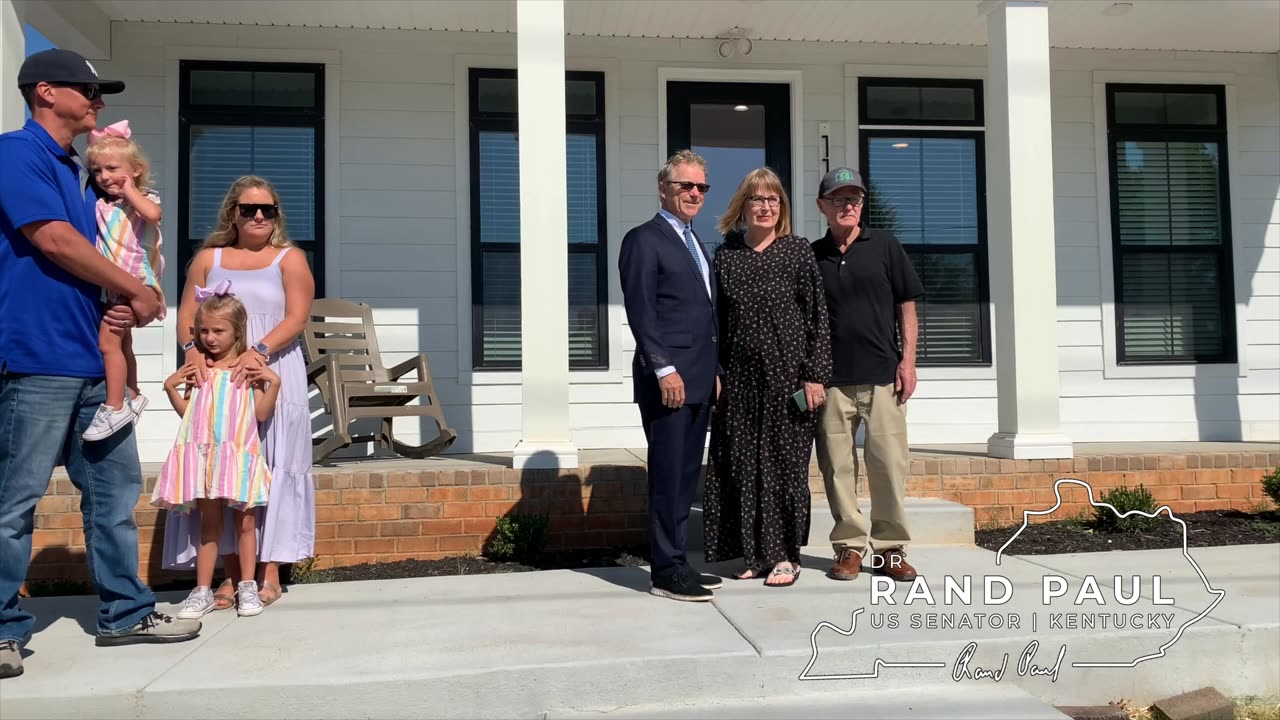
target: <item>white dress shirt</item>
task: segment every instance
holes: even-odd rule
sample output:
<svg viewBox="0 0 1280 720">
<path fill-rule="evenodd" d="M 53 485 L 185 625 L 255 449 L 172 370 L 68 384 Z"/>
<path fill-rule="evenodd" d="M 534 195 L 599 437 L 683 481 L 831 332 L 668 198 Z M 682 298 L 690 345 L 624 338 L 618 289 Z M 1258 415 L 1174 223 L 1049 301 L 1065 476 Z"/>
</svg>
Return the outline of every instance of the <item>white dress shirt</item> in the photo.
<svg viewBox="0 0 1280 720">
<path fill-rule="evenodd" d="M 691 224 L 687 226 L 684 222 L 664 209 L 659 209 L 659 213 L 673 228 L 682 245 L 685 245 L 684 234 L 685 228 L 688 227 L 692 235 Z M 705 288 L 709 298 L 711 296 L 710 279 L 711 265 L 702 249 L 700 242 L 697 242 L 696 234 L 694 234 L 695 242 L 695 248 L 701 261 L 701 267 Z M 675 366 L 665 366 L 654 371 L 657 377 L 661 378 L 676 371 Z"/>
</svg>

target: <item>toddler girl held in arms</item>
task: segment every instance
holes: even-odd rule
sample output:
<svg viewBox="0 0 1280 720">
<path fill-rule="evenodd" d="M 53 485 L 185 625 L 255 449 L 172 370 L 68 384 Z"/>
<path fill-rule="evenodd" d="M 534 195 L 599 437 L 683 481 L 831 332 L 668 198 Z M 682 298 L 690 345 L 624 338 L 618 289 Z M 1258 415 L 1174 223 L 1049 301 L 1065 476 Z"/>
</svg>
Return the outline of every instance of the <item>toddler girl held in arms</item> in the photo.
<svg viewBox="0 0 1280 720">
<path fill-rule="evenodd" d="M 203 382 L 199 382 L 196 364 L 189 362 L 166 380 L 164 387 L 174 409 L 183 417 L 176 441 L 163 466 L 152 496 L 152 503 L 176 513 L 188 513 L 194 506 L 200 513 L 200 541 L 196 561 L 197 584 L 178 613 L 180 619 L 198 619 L 215 607 L 211 588 L 226 504 L 234 508 L 240 576 L 245 579 L 237 585 L 238 615 L 253 616 L 263 611 L 255 578 L 257 546 L 254 508 L 267 505 L 271 478 L 259 439 L 258 425 L 268 421 L 275 410 L 281 378 L 265 364 L 247 369 L 244 384 L 235 383 L 230 365 L 246 350 L 247 314 L 243 303 L 230 293 L 230 281 L 225 280 L 212 289 L 196 288 L 195 343 L 212 363 Z"/>
<path fill-rule="evenodd" d="M 87 158 L 92 178 L 100 193 L 96 204 L 97 246 L 104 256 L 154 290 L 164 303 L 160 279 L 163 270 L 160 228 L 162 216 L 158 195 L 150 190 L 150 163 L 137 144 L 130 139 L 131 133 L 127 120 L 91 132 L 88 139 Z M 131 328 L 113 328 L 104 320 L 100 326 L 99 348 L 103 355 L 106 379 L 106 399 L 82 437 L 87 441 L 103 440 L 138 419 L 147 403 L 138 386 L 136 358 L 133 354 Z M 126 400 L 126 386 L 133 394 L 133 400 Z M 108 304 L 118 302 L 120 298 L 106 297 Z"/>
</svg>

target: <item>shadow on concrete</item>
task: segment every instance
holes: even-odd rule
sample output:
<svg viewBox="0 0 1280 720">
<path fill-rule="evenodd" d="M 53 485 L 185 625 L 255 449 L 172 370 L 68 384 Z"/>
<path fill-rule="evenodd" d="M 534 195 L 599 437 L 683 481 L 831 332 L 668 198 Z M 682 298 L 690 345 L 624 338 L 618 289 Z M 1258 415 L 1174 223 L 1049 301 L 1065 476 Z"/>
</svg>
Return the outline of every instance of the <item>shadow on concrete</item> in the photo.
<svg viewBox="0 0 1280 720">
<path fill-rule="evenodd" d="M 26 587 L 33 597 L 41 597 L 41 613 L 36 615 L 32 635 L 40 633 L 62 618 L 74 619 L 88 635 L 96 635 L 96 605 L 84 603 L 83 596 L 96 594 L 88 572 L 86 556 L 83 550 L 61 547 L 46 547 L 39 550 L 30 563 Z M 38 578 L 51 574 L 62 579 L 51 581 L 43 581 Z"/>
</svg>

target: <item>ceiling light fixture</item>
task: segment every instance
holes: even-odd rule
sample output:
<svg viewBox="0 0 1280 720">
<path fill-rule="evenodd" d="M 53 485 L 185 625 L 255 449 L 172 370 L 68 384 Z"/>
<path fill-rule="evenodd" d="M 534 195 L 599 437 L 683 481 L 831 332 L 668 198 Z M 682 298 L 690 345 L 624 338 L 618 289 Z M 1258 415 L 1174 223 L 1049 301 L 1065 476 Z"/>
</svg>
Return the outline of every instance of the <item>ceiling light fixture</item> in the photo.
<svg viewBox="0 0 1280 720">
<path fill-rule="evenodd" d="M 1126 14 L 1132 11 L 1133 7 L 1133 3 L 1129 2 L 1116 2 L 1103 10 L 1103 14 L 1110 16 L 1118 16 Z"/>
<path fill-rule="evenodd" d="M 749 55 L 752 50 L 752 42 L 748 37 L 749 31 L 739 27 L 735 26 L 724 35 L 718 37 L 723 41 L 718 44 L 718 54 L 724 60 L 740 54 L 744 56 Z"/>
</svg>

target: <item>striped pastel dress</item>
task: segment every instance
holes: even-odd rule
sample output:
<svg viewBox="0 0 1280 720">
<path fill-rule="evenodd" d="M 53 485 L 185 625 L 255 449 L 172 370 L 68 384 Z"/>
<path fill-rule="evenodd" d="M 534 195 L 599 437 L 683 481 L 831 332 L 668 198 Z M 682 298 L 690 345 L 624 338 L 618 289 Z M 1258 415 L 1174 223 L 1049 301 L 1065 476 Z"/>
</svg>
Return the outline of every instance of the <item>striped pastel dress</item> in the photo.
<svg viewBox="0 0 1280 720">
<path fill-rule="evenodd" d="M 162 240 L 159 226 L 144 219 L 122 199 L 98 199 L 95 212 L 97 228 L 96 246 L 103 255 L 114 264 L 140 280 L 144 285 L 154 288 L 163 297 L 161 278 L 164 267 L 164 260 L 161 252 Z M 150 201 L 160 204 L 159 196 L 148 190 L 143 192 Z"/>
<path fill-rule="evenodd" d="M 220 499 L 241 510 L 267 505 L 271 480 L 271 474 L 262 450 L 255 413 L 253 391 L 249 385 L 236 386 L 231 372 L 220 368 L 212 368 L 206 381 L 196 388 L 183 417 L 175 443 L 164 464 L 152 495 L 152 504 L 181 514 L 189 512 L 198 499 Z"/>
<path fill-rule="evenodd" d="M 257 509 L 259 562 L 294 563 L 315 556 L 316 488 L 312 470 L 312 422 L 306 366 L 302 345 L 296 338 L 270 355 L 268 366 L 282 378 L 273 418 L 260 426 L 263 450 L 271 469 L 270 503 Z M 222 248 L 216 248 L 205 285 L 212 286 L 227 280 L 248 311 L 247 343 L 256 344 L 284 321 L 287 306 L 280 263 L 293 248 L 282 249 L 268 267 L 252 270 L 233 270 L 222 267 Z M 193 570 L 201 539 L 199 512 L 170 515 L 166 518 L 161 567 L 173 570 Z M 237 553 L 236 539 L 227 509 L 218 554 L 222 555 Z"/>
</svg>

